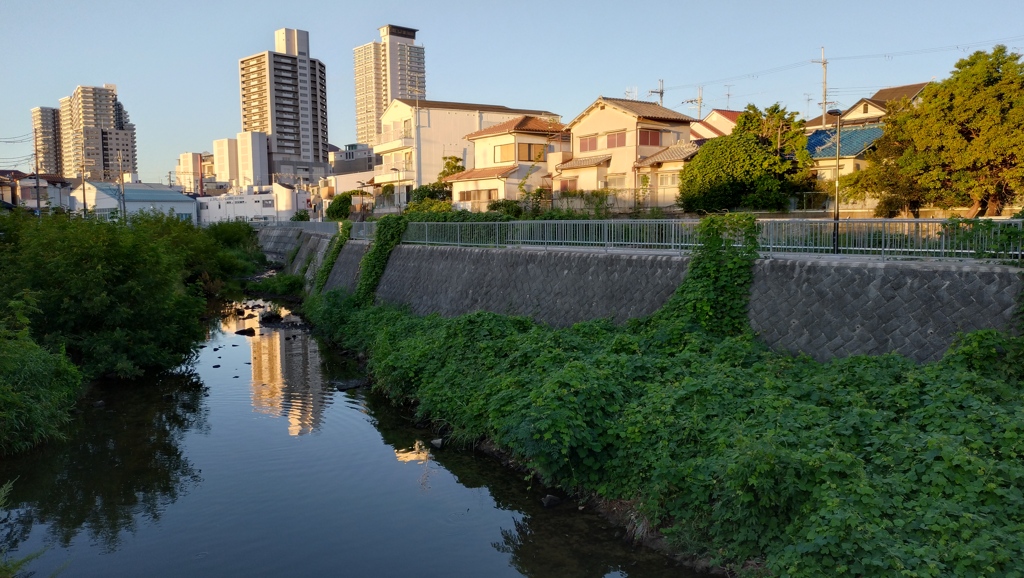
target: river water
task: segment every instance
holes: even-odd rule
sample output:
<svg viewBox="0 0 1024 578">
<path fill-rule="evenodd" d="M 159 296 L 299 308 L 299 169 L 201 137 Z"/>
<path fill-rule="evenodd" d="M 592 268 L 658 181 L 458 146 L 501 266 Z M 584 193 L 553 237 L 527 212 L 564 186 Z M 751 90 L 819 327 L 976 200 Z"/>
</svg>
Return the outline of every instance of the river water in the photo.
<svg viewBox="0 0 1024 578">
<path fill-rule="evenodd" d="M 42 577 L 60 570 L 60 576 L 367 576 L 696 577 L 663 555 L 622 542 L 620 530 L 570 500 L 548 509 L 540 503 L 548 492 L 486 456 L 468 450 L 431 447 L 431 431 L 415 428 L 410 417 L 363 389 L 339 391 L 364 377 L 352 360 L 329 355 L 303 327 L 261 328 L 249 310 L 226 318 L 214 329 L 190 372 L 142 384 L 95 386 L 82 403 L 67 441 L 0 461 L 0 482 L 16 479 L 8 510 L 0 512 L 0 548 L 14 558 L 41 551 L 26 571 Z M 254 327 L 256 336 L 235 335 L 234 331 Z"/>
</svg>

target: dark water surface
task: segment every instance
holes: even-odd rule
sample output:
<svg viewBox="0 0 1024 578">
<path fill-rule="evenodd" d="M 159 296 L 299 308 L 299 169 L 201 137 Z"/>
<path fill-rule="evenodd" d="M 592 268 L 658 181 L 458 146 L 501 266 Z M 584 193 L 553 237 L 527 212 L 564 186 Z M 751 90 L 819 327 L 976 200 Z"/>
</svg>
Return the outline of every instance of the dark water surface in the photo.
<svg viewBox="0 0 1024 578">
<path fill-rule="evenodd" d="M 303 328 L 259 329 L 255 319 L 228 318 L 213 334 L 194 366 L 194 374 L 130 387 L 100 386 L 90 393 L 66 443 L 0 462 L 0 482 L 16 478 L 9 511 L 0 512 L 0 549 L 10 548 L 12 558 L 46 549 L 27 571 L 41 577 L 62 569 L 60 576 L 374 576 L 697 577 L 656 552 L 634 548 L 617 538 L 621 531 L 570 501 L 548 510 L 540 505 L 545 492 L 482 454 L 430 446 L 431 432 L 413 428 L 408 417 L 363 390 L 338 392 L 338 385 L 360 377 L 350 360 L 331 358 Z M 232 332 L 254 326 L 261 335 L 246 338 Z"/>
</svg>

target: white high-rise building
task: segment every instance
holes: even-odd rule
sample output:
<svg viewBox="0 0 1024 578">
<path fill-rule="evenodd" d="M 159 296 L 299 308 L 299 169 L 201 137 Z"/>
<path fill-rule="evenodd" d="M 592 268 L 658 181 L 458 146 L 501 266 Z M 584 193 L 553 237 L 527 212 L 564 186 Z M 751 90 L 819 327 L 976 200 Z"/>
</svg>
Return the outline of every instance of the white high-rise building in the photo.
<svg viewBox="0 0 1024 578">
<path fill-rule="evenodd" d="M 135 126 L 130 121 L 124 106 L 118 101 L 116 85 L 106 84 L 102 87 L 78 86 L 72 95 L 61 99 L 59 115 L 60 127 L 61 169 L 65 177 L 72 178 L 80 176 L 84 165 L 85 176 L 92 180 L 117 181 L 122 173 L 137 173 Z"/>
<path fill-rule="evenodd" d="M 287 178 L 286 174 L 317 172 L 328 166 L 328 136 L 326 70 L 323 63 L 309 56 L 308 32 L 286 28 L 275 31 L 275 49 L 243 58 L 239 60 L 242 131 L 246 133 L 265 133 L 271 172 Z M 239 157 L 243 142 L 239 140 Z"/>
<path fill-rule="evenodd" d="M 381 41 L 369 43 L 354 49 L 356 120 L 356 142 L 372 145 L 377 144 L 377 137 L 381 132 L 380 119 L 390 102 L 396 99 L 426 99 L 424 46 L 414 45 L 417 30 L 393 25 L 386 25 L 379 29 Z"/>
<path fill-rule="evenodd" d="M 261 132 L 243 132 L 237 134 L 238 182 L 239 187 L 259 186 L 271 184 L 267 151 L 268 141 L 267 135 Z"/>
<path fill-rule="evenodd" d="M 38 172 L 44 174 L 63 175 L 62 168 L 60 126 L 60 112 L 58 108 L 38 107 L 31 110 L 33 124 L 34 146 Z"/>
<path fill-rule="evenodd" d="M 238 154 L 237 139 L 227 138 L 213 141 L 213 148 L 215 180 L 222 183 L 227 183 L 233 186 L 237 184 L 238 178 Z"/>
</svg>

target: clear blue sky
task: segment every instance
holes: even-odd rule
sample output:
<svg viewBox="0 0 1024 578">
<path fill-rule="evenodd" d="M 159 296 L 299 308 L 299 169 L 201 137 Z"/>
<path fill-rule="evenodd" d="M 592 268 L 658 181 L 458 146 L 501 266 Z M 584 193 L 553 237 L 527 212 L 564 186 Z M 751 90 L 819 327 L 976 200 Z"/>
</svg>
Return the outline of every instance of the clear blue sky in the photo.
<svg viewBox="0 0 1024 578">
<path fill-rule="evenodd" d="M 570 121 L 599 95 L 621 97 L 634 86 L 642 99 L 663 78 L 666 86 L 665 105 L 696 117 L 696 110 L 681 102 L 697 96 L 696 84 L 704 84 L 705 111 L 725 107 L 740 109 L 751 102 L 763 107 L 776 102 L 813 117 L 820 113 L 822 67 L 811 63 L 825 46 L 831 97 L 845 107 L 883 87 L 946 78 L 958 59 L 977 49 L 989 50 L 996 40 L 1024 53 L 1024 3 L 1020 0 L 978 0 L 973 2 L 866 0 L 845 3 L 733 1 L 648 0 L 641 2 L 521 1 L 498 3 L 474 1 L 391 1 L 223 0 L 158 2 L 133 0 L 2 0 L 0 6 L 0 139 L 31 132 L 30 108 L 55 105 L 78 85 L 115 84 L 137 130 L 140 177 L 146 182 L 165 181 L 180 153 L 210 151 L 214 139 L 234 136 L 241 128 L 237 59 L 273 48 L 273 30 L 285 27 L 309 30 L 311 55 L 327 66 L 330 142 L 340 146 L 354 141 L 353 47 L 378 39 L 377 27 L 388 23 L 420 29 L 416 40 L 426 47 L 427 98 L 550 110 Z M 13 168 L 4 159 L 31 153 L 31 144 L 0 144 L 0 168 Z M 804 63 L 778 73 L 749 74 Z M 841 57 L 885 54 L 895 56 L 847 59 Z M 970 48 L 925 51 L 957 44 Z"/>
</svg>

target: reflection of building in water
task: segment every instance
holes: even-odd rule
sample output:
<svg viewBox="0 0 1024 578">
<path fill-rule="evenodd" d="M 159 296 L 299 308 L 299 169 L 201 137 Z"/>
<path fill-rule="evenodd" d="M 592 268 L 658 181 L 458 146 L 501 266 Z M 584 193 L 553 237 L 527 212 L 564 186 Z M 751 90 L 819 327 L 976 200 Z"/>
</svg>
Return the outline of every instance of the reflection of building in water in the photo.
<svg viewBox="0 0 1024 578">
<path fill-rule="evenodd" d="M 430 460 L 431 455 L 429 450 L 422 441 L 416 440 L 412 449 L 395 449 L 396 459 L 401 462 L 411 462 L 424 463 Z"/>
<path fill-rule="evenodd" d="M 325 407 L 329 402 L 331 392 L 321 370 L 321 356 L 316 341 L 302 330 L 260 328 L 258 317 L 247 319 L 232 316 L 224 319 L 222 325 L 224 331 L 231 332 L 251 328 L 256 329 L 256 335 L 248 338 L 251 350 L 252 380 L 252 404 L 254 411 L 269 415 L 287 417 L 289 424 L 289 434 L 293 436 L 304 435 L 319 428 Z M 288 311 L 282 310 L 285 321 L 293 321 Z"/>
</svg>

